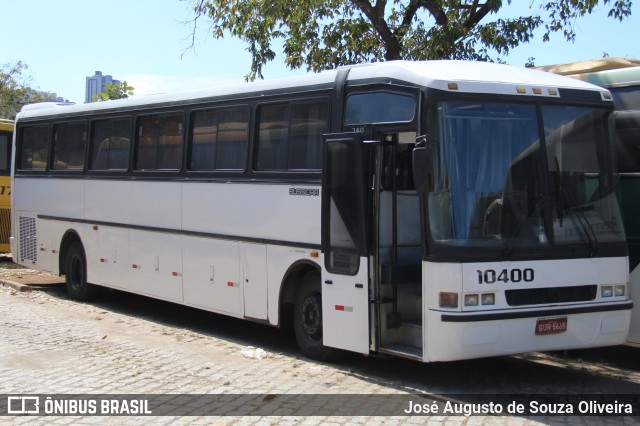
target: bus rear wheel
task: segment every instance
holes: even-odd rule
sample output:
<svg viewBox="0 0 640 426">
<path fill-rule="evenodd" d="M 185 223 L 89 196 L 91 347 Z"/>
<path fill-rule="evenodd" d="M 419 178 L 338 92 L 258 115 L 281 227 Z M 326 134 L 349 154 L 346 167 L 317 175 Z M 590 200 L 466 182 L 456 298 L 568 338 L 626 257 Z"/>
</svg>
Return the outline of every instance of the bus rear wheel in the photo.
<svg viewBox="0 0 640 426">
<path fill-rule="evenodd" d="M 86 301 L 95 300 L 99 295 L 101 287 L 87 283 L 87 268 L 85 252 L 81 243 L 75 240 L 69 247 L 66 254 L 65 263 L 65 275 L 67 291 L 71 298 L 80 301 Z"/>
<path fill-rule="evenodd" d="M 322 361 L 332 358 L 335 354 L 335 350 L 324 346 L 323 341 L 322 316 L 322 302 L 320 286 L 320 275 L 318 271 L 312 271 L 304 275 L 296 290 L 293 316 L 294 320 L 294 329 L 297 342 L 302 353 L 309 358 Z"/>
</svg>

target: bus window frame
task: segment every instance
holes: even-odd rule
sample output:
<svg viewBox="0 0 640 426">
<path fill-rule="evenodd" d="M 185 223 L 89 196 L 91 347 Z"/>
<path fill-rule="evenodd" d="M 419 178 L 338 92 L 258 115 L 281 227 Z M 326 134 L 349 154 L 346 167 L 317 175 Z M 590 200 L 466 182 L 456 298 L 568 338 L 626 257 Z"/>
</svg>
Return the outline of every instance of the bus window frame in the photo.
<svg viewBox="0 0 640 426">
<path fill-rule="evenodd" d="M 393 83 L 380 83 L 376 84 L 366 84 L 349 86 L 349 87 L 344 99 L 344 112 L 342 117 L 340 123 L 344 131 L 358 131 L 362 133 L 363 129 L 372 125 L 381 126 L 413 126 L 417 128 L 421 120 L 423 97 L 423 88 Z M 368 94 L 376 94 L 383 93 L 394 94 L 402 96 L 411 97 L 414 101 L 414 113 L 412 119 L 408 121 L 394 121 L 355 123 L 347 124 L 347 105 L 349 98 L 355 95 Z"/>
<path fill-rule="evenodd" d="M 285 176 L 288 178 L 303 177 L 313 177 L 318 178 L 322 175 L 323 165 L 323 160 L 320 161 L 320 167 L 317 169 L 286 169 L 282 170 L 272 169 L 257 169 L 257 163 L 258 159 L 260 126 L 259 113 L 261 109 L 266 106 L 283 105 L 288 105 L 288 130 L 290 130 L 291 124 L 291 108 L 297 104 L 308 104 L 316 102 L 321 102 L 327 105 L 326 128 L 326 132 L 320 135 L 322 141 L 323 135 L 331 132 L 333 107 L 330 96 L 325 96 L 320 95 L 307 97 L 301 96 L 290 98 L 279 98 L 263 102 L 255 102 L 253 112 L 254 121 L 252 125 L 252 130 L 250 154 L 251 171 L 256 177 Z M 321 146 L 322 154 L 325 147 Z"/>
<path fill-rule="evenodd" d="M 186 136 L 189 130 L 188 126 L 187 117 L 188 109 L 184 108 L 183 109 L 155 110 L 146 111 L 142 113 L 133 115 L 133 121 L 132 132 L 133 136 L 132 143 L 132 153 L 129 165 L 131 172 L 138 175 L 162 175 L 175 176 L 183 173 L 185 169 L 185 158 Z M 180 115 L 182 119 L 182 126 L 181 145 L 182 151 L 180 157 L 180 166 L 176 169 L 160 169 L 156 168 L 148 169 L 138 169 L 137 165 L 139 154 L 139 120 L 145 117 L 158 116 L 166 116 L 169 115 Z"/>
<path fill-rule="evenodd" d="M 122 175 L 127 174 L 131 171 L 133 166 L 132 161 L 133 156 L 134 134 L 134 129 L 135 117 L 131 114 L 126 115 L 114 115 L 93 117 L 88 120 L 89 129 L 87 161 L 86 168 L 86 175 L 101 175 L 105 174 L 110 175 Z M 123 169 L 93 169 L 93 146 L 94 126 L 95 122 L 101 122 L 115 120 L 119 119 L 128 119 L 130 124 L 130 132 L 129 154 L 127 168 Z"/>
<path fill-rule="evenodd" d="M 14 137 L 16 141 L 15 163 L 13 168 L 14 173 L 40 175 L 50 172 L 49 165 L 51 152 L 52 136 L 52 122 L 48 120 L 44 121 L 39 121 L 22 123 L 14 130 L 15 134 Z M 46 127 L 47 152 L 47 156 L 45 160 L 45 166 L 42 168 L 33 169 L 35 168 L 22 168 L 22 158 L 24 150 L 23 135 L 24 129 L 31 127 Z"/>
<path fill-rule="evenodd" d="M 255 120 L 255 109 L 250 103 L 240 103 L 236 104 L 212 104 L 190 109 L 186 111 L 187 119 L 185 154 L 184 172 L 194 176 L 211 176 L 228 175 L 239 176 L 244 174 L 250 169 L 249 165 L 252 160 L 250 155 L 252 150 L 253 140 L 253 123 Z M 245 149 L 245 154 L 244 167 L 241 169 L 207 169 L 195 170 L 191 168 L 192 153 L 193 147 L 193 134 L 195 114 L 199 112 L 230 110 L 244 108 L 247 112 L 247 141 Z"/>
<path fill-rule="evenodd" d="M 47 171 L 51 173 L 60 174 L 73 174 L 71 175 L 83 174 L 87 169 L 87 164 L 88 158 L 87 158 L 89 130 L 88 125 L 88 119 L 76 119 L 74 120 L 57 120 L 50 123 L 49 130 L 49 149 L 47 163 Z M 84 143 L 83 164 L 82 168 L 68 169 L 58 169 L 54 168 L 56 143 L 55 139 L 56 133 L 56 126 L 73 124 L 75 123 L 84 123 L 85 138 Z"/>
</svg>

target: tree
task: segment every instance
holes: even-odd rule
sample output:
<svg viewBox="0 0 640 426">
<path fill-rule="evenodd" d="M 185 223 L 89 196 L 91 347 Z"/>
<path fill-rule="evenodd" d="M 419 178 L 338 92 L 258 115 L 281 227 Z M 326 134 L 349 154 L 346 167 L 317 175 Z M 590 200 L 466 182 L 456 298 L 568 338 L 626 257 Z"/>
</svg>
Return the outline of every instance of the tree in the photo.
<svg viewBox="0 0 640 426">
<path fill-rule="evenodd" d="M 19 60 L 16 64 L 7 63 L 0 67 L 0 118 L 14 119 L 16 115 L 25 104 L 48 101 L 55 101 L 59 99 L 56 94 L 44 91 L 35 90 L 28 86 L 32 78 L 25 75 L 28 66 Z"/>
<path fill-rule="evenodd" d="M 98 102 L 103 101 L 110 100 L 123 99 L 127 98 L 132 95 L 133 95 L 134 87 L 128 85 L 128 84 L 125 80 L 121 83 L 113 83 L 105 85 L 105 90 L 94 95 L 93 100 Z"/>
<path fill-rule="evenodd" d="M 610 7 L 609 17 L 621 20 L 631 14 L 632 0 L 530 0 L 531 7 L 537 4 L 541 13 L 509 19 L 489 19 L 506 5 L 501 0 L 377 0 L 373 3 L 369 0 L 230 0 L 190 0 L 195 13 L 193 32 L 201 17 L 211 20 L 213 37 L 217 39 L 229 34 L 245 41 L 252 56 L 251 70 L 246 79 L 262 78 L 262 67 L 276 56 L 272 46 L 277 39 L 282 41 L 287 67 L 294 69 L 305 66 L 312 72 L 349 64 L 399 59 L 466 59 L 488 61 L 500 60 L 500 55 L 506 55 L 513 48 L 530 40 L 538 29 L 543 29 L 543 40 L 548 41 L 551 34 L 559 32 L 569 41 L 575 40 L 574 22 L 579 18 L 591 13 L 600 4 Z"/>
</svg>

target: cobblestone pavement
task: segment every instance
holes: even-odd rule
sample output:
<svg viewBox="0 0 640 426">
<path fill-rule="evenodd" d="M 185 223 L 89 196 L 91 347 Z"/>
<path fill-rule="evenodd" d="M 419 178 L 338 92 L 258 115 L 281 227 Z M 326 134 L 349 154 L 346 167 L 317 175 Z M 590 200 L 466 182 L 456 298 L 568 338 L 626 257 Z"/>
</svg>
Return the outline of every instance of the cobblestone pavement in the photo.
<svg viewBox="0 0 640 426">
<path fill-rule="evenodd" d="M 586 393 L 640 394 L 640 369 L 631 348 L 609 348 L 583 354 L 583 359 L 540 354 L 437 364 L 423 364 L 411 361 L 348 354 L 333 364 L 314 363 L 298 354 L 291 334 L 277 329 L 132 295 L 111 296 L 100 302 L 89 304 L 70 301 L 62 285 L 36 285 L 31 292 L 22 292 L 6 285 L 0 285 L 0 395 L 47 394 L 228 394 L 240 401 L 248 394 L 268 395 L 277 394 L 360 394 L 375 395 L 523 393 L 548 394 Z M 566 424 L 636 424 L 638 417 L 532 416 L 336 416 L 328 415 L 307 417 L 294 411 L 290 415 L 238 416 L 216 416 L 44 417 L 24 416 L 0 417 L 0 424 L 247 424 L 268 425 L 413 424 L 494 425 Z M 263 359 L 246 358 L 240 353 L 250 345 L 263 348 L 268 356 Z"/>
</svg>

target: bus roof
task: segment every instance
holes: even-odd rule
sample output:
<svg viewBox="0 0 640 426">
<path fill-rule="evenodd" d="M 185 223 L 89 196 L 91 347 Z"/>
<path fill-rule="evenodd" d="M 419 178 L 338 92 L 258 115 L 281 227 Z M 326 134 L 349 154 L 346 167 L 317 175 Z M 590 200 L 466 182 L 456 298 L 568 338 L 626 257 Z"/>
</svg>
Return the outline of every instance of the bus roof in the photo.
<svg viewBox="0 0 640 426">
<path fill-rule="evenodd" d="M 96 112 L 124 108 L 132 108 L 164 104 L 180 103 L 186 101 L 195 102 L 233 95 L 260 95 L 273 94 L 283 89 L 291 89 L 308 87 L 327 88 L 333 85 L 340 70 L 349 69 L 348 84 L 363 84 L 367 82 L 402 82 L 447 91 L 494 94 L 532 94 L 531 87 L 555 89 L 566 88 L 606 92 L 605 89 L 576 80 L 537 70 L 485 62 L 442 60 L 444 61 L 393 61 L 342 67 L 337 69 L 318 73 L 200 90 L 196 91 L 133 97 L 115 101 L 108 101 L 85 104 L 55 103 L 45 103 L 26 105 L 18 115 L 19 119 L 68 113 Z M 525 93 L 515 90 L 518 88 L 528 89 Z M 558 96 L 546 92 L 542 95 Z"/>
<path fill-rule="evenodd" d="M 0 130 L 11 131 L 12 131 L 14 127 L 14 123 L 12 120 L 4 119 L 0 119 Z"/>
<path fill-rule="evenodd" d="M 567 76 L 607 88 L 633 86 L 640 85 L 640 60 L 636 60 L 624 58 L 615 57 L 613 58 L 605 58 L 594 60 L 560 64 L 538 67 L 537 69 L 550 72 L 561 75 Z"/>
</svg>

